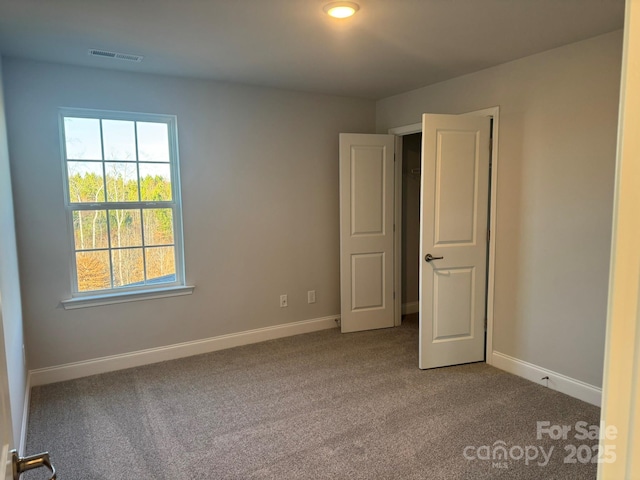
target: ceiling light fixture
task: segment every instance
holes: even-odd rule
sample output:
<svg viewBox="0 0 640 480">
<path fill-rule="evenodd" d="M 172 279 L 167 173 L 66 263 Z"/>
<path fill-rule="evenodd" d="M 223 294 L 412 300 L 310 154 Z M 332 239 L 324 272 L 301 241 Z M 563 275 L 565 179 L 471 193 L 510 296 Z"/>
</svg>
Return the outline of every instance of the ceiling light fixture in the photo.
<svg viewBox="0 0 640 480">
<path fill-rule="evenodd" d="M 335 18 L 340 18 L 340 19 L 349 17 L 355 14 L 359 9 L 359 5 L 353 2 L 331 2 L 323 8 L 324 12 L 331 16 Z"/>
</svg>

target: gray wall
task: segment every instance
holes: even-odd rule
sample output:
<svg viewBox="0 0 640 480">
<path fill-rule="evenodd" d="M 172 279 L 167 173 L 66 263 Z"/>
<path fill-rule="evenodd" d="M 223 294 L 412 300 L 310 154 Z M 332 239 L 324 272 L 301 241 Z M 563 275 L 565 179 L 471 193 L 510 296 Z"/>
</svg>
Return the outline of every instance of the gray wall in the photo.
<svg viewBox="0 0 640 480">
<path fill-rule="evenodd" d="M 616 32 L 377 102 L 191 80 L 80 68 L 10 59 L 4 61 L 8 124 L 24 302 L 24 316 L 30 368 L 45 367 L 339 313 L 339 250 L 337 136 L 339 132 L 385 132 L 391 127 L 417 123 L 422 112 L 459 113 L 501 105 L 500 130 L 494 348 L 498 351 L 595 385 L 601 385 L 622 33 Z M 185 236 L 187 281 L 198 286 L 191 296 L 65 311 L 58 302 L 70 297 L 70 245 L 64 211 L 57 117 L 58 106 L 178 114 Z M 318 303 L 307 305 L 305 291 L 317 289 Z M 288 292 L 290 307 L 280 310 L 277 296 Z"/>
<path fill-rule="evenodd" d="M 421 113 L 462 113 L 499 105 L 500 111 L 497 237 L 494 331 L 494 350 L 600 387 L 602 378 L 613 196 L 613 187 L 622 42 L 622 33 L 618 31 L 438 84 L 382 100 L 377 103 L 377 132 L 386 132 L 388 128 L 420 122 Z"/>
<path fill-rule="evenodd" d="M 3 93 L 3 72 L 0 64 L 0 292 L 6 360 L 8 375 L 14 446 L 19 447 L 23 411 L 26 380 L 26 368 L 23 355 L 23 324 L 16 238 L 9 156 L 7 141 L 7 131 L 5 117 L 5 107 Z"/>
<path fill-rule="evenodd" d="M 338 133 L 375 131 L 375 102 L 367 100 L 316 95 L 217 83 L 5 59 L 5 85 L 23 291 L 25 327 L 30 368 L 39 368 L 331 315 L 339 314 L 339 244 Z M 77 107 L 153 113 L 177 114 L 178 120 L 187 283 L 196 285 L 194 295 L 66 311 L 60 307 L 60 301 L 70 297 L 70 240 L 64 210 L 58 124 L 58 107 Z M 279 294 L 288 293 L 289 308 L 279 308 Z M 308 305 L 306 291 L 316 289 L 317 303 Z"/>
</svg>

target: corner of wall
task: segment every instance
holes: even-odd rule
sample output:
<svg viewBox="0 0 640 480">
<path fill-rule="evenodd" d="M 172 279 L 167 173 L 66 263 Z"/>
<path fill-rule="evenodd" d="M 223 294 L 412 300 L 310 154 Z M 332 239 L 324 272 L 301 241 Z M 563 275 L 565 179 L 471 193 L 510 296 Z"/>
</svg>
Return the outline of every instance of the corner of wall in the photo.
<svg viewBox="0 0 640 480">
<path fill-rule="evenodd" d="M 2 71 L 2 57 L 0 57 L 0 213 L 0 224 L 4 225 L 0 233 L 0 290 L 2 294 L 2 327 L 4 335 L 7 371 L 5 372 L 8 382 L 14 446 L 21 445 L 24 405 L 25 385 L 27 381 L 27 374 L 23 350 L 24 340 L 21 295 L 20 289 L 12 189 L 10 172 L 9 157 Z"/>
</svg>

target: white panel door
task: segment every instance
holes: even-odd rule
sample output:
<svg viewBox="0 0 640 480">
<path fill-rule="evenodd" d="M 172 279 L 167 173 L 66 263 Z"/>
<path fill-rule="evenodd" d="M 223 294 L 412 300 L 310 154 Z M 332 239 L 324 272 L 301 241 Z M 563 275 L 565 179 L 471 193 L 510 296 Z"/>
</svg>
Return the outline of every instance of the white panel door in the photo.
<svg viewBox="0 0 640 480">
<path fill-rule="evenodd" d="M 423 369 L 480 361 L 484 360 L 487 244 L 490 143 L 490 119 L 486 117 L 424 114 L 423 120 L 421 211 L 420 328 L 419 367 Z"/>
<path fill-rule="evenodd" d="M 390 327 L 394 327 L 394 250 L 394 150 L 395 140 L 393 135 L 340 134 L 340 194 L 341 256 L 341 325 L 342 333 Z"/>
<path fill-rule="evenodd" d="M 2 310 L 1 297 L 0 300 L 0 438 L 0 445 L 2 449 L 0 452 L 0 461 L 4 463 L 0 465 L 0 480 L 8 480 L 12 479 L 11 457 L 10 451 L 13 447 L 12 434 L 12 421 L 10 412 L 7 365 L 6 361 L 5 344 L 3 328 Z"/>
</svg>

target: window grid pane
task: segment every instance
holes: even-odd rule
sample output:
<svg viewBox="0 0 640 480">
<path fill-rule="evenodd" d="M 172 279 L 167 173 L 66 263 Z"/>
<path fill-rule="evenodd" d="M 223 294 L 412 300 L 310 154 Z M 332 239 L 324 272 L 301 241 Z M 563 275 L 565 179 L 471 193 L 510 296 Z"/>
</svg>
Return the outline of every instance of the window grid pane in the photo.
<svg viewBox="0 0 640 480">
<path fill-rule="evenodd" d="M 109 210 L 109 215 L 111 228 L 110 235 L 112 248 L 121 248 L 142 246 L 141 209 L 133 209 L 119 210 Z"/>
<path fill-rule="evenodd" d="M 176 273 L 175 260 L 175 248 L 172 246 L 165 246 L 161 247 L 150 247 L 144 249 L 146 254 L 147 261 L 146 265 L 147 273 L 146 271 L 147 282 L 151 284 L 166 283 L 171 282 Z"/>
<path fill-rule="evenodd" d="M 73 212 L 74 240 L 76 251 L 108 249 L 109 245 L 107 237 L 108 235 L 108 228 L 106 214 L 106 210 L 77 210 Z"/>
<path fill-rule="evenodd" d="M 139 148 L 138 149 L 138 159 L 141 161 L 170 162 L 169 143 L 168 127 L 166 124 L 150 122 L 136 122 L 137 134 Z"/>
<path fill-rule="evenodd" d="M 136 161 L 137 157 L 135 149 L 135 122 L 119 120 L 102 120 L 104 155 L 104 160 L 121 161 Z"/>
<path fill-rule="evenodd" d="M 76 261 L 78 280 L 78 287 L 79 291 L 91 291 L 108 289 L 112 287 L 110 269 L 109 250 L 98 251 L 80 252 L 76 253 Z"/>
<path fill-rule="evenodd" d="M 125 210 L 73 210 L 76 249 L 76 257 L 78 280 L 78 288 L 80 292 L 93 291 L 106 284 L 105 278 L 109 278 L 109 285 L 103 289 L 172 283 L 176 278 L 175 244 L 173 240 L 173 208 L 142 208 Z M 147 221 L 147 228 L 143 227 Z M 165 239 L 171 242 L 160 241 Z"/>
<path fill-rule="evenodd" d="M 64 141 L 66 158 L 70 160 L 97 160 L 101 161 L 103 158 L 102 153 L 101 128 L 99 119 L 68 117 L 64 117 L 64 129 L 65 137 Z"/>
<path fill-rule="evenodd" d="M 169 246 L 174 244 L 173 217 L 173 210 L 168 208 L 147 208 L 143 210 L 143 217 L 145 227 L 143 231 L 144 242 L 145 246 L 160 246 L 164 245 Z"/>
<path fill-rule="evenodd" d="M 177 282 L 177 252 L 174 234 L 176 217 L 180 212 L 174 198 L 172 169 L 177 166 L 169 155 L 168 124 L 160 122 L 143 122 L 94 118 L 64 117 L 63 133 L 67 153 L 65 158 L 69 208 L 73 226 L 74 258 L 76 277 L 76 290 L 80 293 Z M 146 159 L 140 159 L 139 124 L 145 125 Z M 101 159 L 70 158 L 69 152 L 77 158 L 88 148 L 95 158 L 100 150 Z M 79 137 L 76 141 L 67 137 L 67 131 L 73 131 L 74 125 Z M 82 126 L 93 128 L 93 133 L 82 136 Z M 113 209 L 113 202 L 121 205 L 127 203 L 129 207 Z M 156 140 L 149 134 L 155 131 L 163 134 Z M 73 123 L 69 119 L 84 121 Z"/>
<path fill-rule="evenodd" d="M 95 203 L 104 201 L 104 180 L 103 175 L 102 162 L 88 161 L 67 161 L 67 178 L 70 203 Z"/>
<path fill-rule="evenodd" d="M 113 283 L 114 287 L 144 286 L 144 269 L 142 248 L 122 248 L 112 250 L 111 258 L 113 267 Z"/>
</svg>

